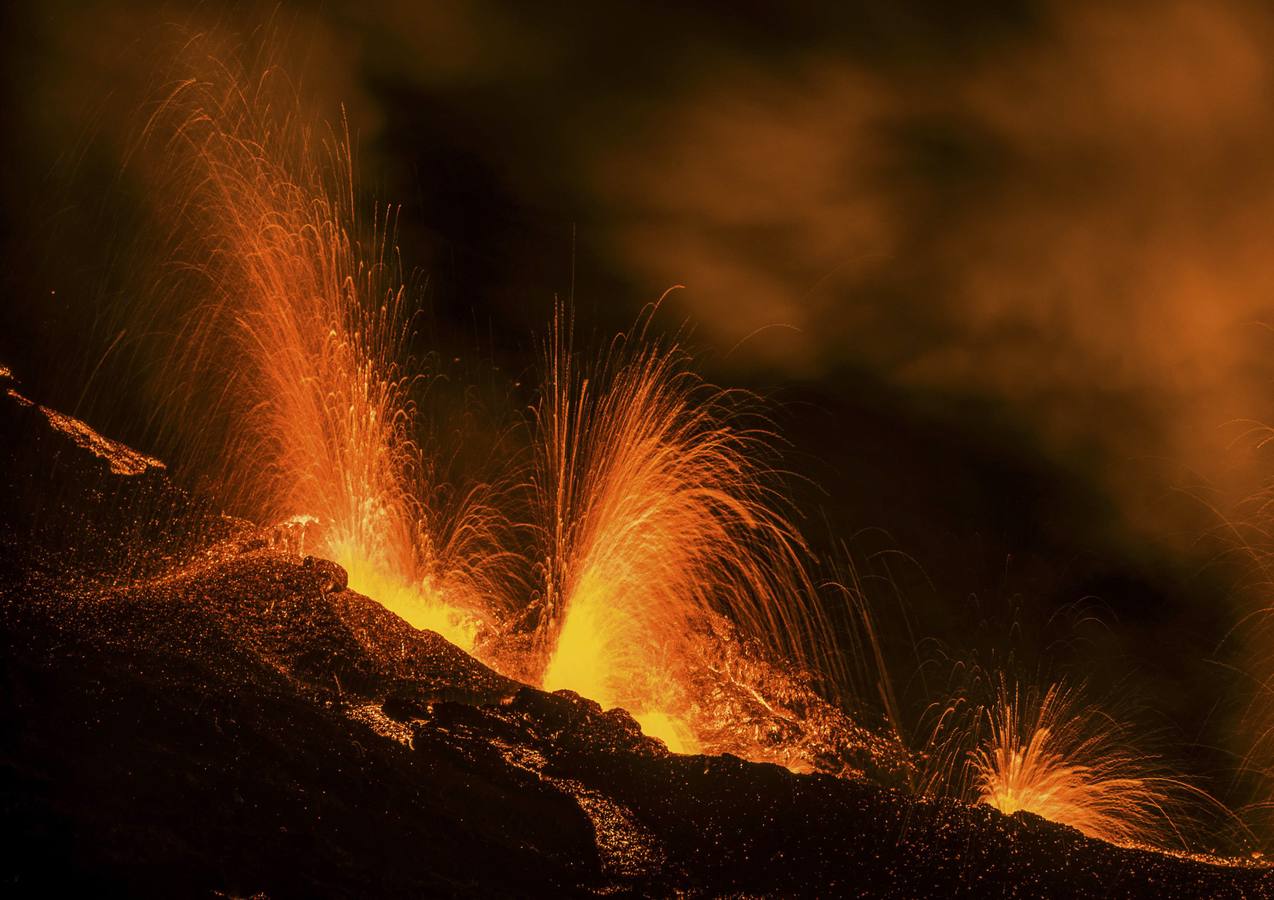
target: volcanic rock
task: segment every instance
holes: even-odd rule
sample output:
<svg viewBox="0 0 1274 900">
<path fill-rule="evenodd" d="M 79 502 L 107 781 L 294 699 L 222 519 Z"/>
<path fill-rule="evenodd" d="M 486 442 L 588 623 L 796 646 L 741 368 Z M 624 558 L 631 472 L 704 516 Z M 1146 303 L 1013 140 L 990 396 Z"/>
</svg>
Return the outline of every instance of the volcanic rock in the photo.
<svg viewBox="0 0 1274 900">
<path fill-rule="evenodd" d="M 233 521 L 216 513 L 208 504 L 197 502 L 170 481 L 163 463 L 103 436 L 79 420 L 33 402 L 18 391 L 7 368 L 0 366 L 5 374 L 0 380 L 0 493 L 4 507 L 0 520 L 0 563 L 11 569 L 47 569 L 62 574 L 133 574 L 164 569 L 212 538 L 228 535 L 235 527 Z"/>
</svg>

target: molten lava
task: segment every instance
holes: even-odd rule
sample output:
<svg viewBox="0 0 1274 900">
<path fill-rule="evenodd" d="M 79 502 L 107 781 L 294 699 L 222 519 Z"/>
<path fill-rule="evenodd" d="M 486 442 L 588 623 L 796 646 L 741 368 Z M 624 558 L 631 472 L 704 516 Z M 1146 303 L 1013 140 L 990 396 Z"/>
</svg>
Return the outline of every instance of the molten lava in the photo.
<svg viewBox="0 0 1274 900">
<path fill-rule="evenodd" d="M 188 442 L 196 444 L 229 506 L 265 523 L 315 519 L 307 547 L 344 567 L 351 588 L 374 598 L 415 626 L 434 630 L 503 671 L 629 710 L 644 728 L 676 750 L 728 750 L 808 768 L 821 752 L 783 745 L 807 738 L 800 718 L 816 708 L 818 741 L 837 745 L 849 725 L 823 708 L 807 682 L 772 671 L 748 647 L 760 647 L 772 660 L 834 675 L 844 663 L 806 567 L 806 545 L 780 511 L 785 505 L 770 467 L 769 432 L 736 424 L 741 396 L 709 387 L 695 377 L 680 346 L 647 338 L 648 319 L 589 366 L 580 359 L 561 311 L 555 320 L 541 399 L 532 411 L 535 464 L 523 492 L 525 515 L 495 503 L 486 484 L 451 486 L 435 456 L 421 448 L 424 419 L 417 404 L 426 377 L 409 355 L 411 311 L 398 269 L 390 216 L 374 217 L 369 242 L 359 243 L 348 136 L 333 136 L 316 152 L 308 132 L 274 122 L 272 110 L 296 105 L 267 77 L 254 82 L 219 70 L 214 81 L 183 83 L 151 122 L 151 135 L 173 118 L 170 170 L 183 197 L 169 230 L 186 236 L 173 252 L 196 275 L 173 292 L 175 304 L 198 292 L 164 373 L 164 407 Z M 539 595 L 527 596 L 525 569 L 539 573 Z M 518 535 L 538 534 L 531 564 Z M 757 688 L 762 680 L 779 686 L 782 702 Z"/>
</svg>

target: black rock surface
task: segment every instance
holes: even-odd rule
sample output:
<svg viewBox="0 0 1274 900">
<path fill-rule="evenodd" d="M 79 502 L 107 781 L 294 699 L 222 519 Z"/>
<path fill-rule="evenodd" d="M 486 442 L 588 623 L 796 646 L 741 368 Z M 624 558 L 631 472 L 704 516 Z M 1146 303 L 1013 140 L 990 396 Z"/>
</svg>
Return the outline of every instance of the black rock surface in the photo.
<svg viewBox="0 0 1274 900">
<path fill-rule="evenodd" d="M 1007 817 L 989 808 L 920 800 L 867 781 L 801 774 L 728 756 L 677 756 L 642 734 L 632 718 L 566 692 L 546 694 L 501 677 L 431 632 L 414 629 L 373 601 L 347 589 L 340 568 L 197 508 L 153 465 L 112 465 L 101 453 L 125 449 L 69 434 L 35 405 L 9 397 L 0 401 L 5 496 L 0 584 L 0 802 L 8 836 L 0 845 L 0 889 L 8 896 L 398 896 L 610 893 L 748 895 L 1264 897 L 1274 895 L 1274 874 L 1262 866 L 1232 866 L 1112 846 L 1029 815 Z"/>
</svg>

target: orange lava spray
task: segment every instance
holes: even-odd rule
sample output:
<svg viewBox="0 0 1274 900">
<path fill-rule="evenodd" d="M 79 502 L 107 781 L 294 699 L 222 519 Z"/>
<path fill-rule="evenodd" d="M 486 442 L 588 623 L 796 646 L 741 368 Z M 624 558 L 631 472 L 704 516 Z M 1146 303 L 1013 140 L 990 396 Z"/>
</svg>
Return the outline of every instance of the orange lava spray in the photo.
<svg viewBox="0 0 1274 900">
<path fill-rule="evenodd" d="M 1060 684 L 1052 684 L 1042 693 L 1001 684 L 996 702 L 986 712 L 986 733 L 970 757 L 977 799 L 1009 815 L 1021 809 L 1075 828 L 1089 836 L 1118 844 L 1161 845 L 1177 831 L 1168 809 L 1175 803 L 1173 794 L 1187 787 L 1178 779 L 1153 774 L 1153 760 L 1132 750 L 1121 741 L 1125 727 L 1093 706 L 1084 704 L 1077 691 Z"/>
<path fill-rule="evenodd" d="M 591 369 L 582 364 L 572 347 L 571 324 L 559 310 L 548 350 L 546 393 L 537 411 L 539 455 L 535 487 L 545 544 L 542 566 L 546 591 L 539 636 L 544 662 L 542 685 L 547 689 L 570 688 L 607 706 L 623 706 L 651 733 L 680 751 L 696 748 L 694 671 L 702 665 L 697 643 L 707 638 L 711 613 L 723 614 L 782 657 L 803 659 L 812 622 L 809 603 L 815 593 L 804 564 L 805 547 L 796 531 L 778 511 L 782 506 L 765 467 L 767 432 L 730 425 L 734 395 L 702 384 L 693 374 L 679 345 L 649 339 L 647 315 L 630 338 L 619 337 Z"/>
<path fill-rule="evenodd" d="M 417 627 L 431 628 L 508 673 L 628 709 L 646 730 L 677 750 L 732 750 L 756 756 L 802 730 L 795 719 L 820 703 L 819 735 L 845 730 L 805 679 L 782 668 L 790 663 L 842 687 L 845 661 L 809 573 L 807 547 L 789 520 L 772 459 L 773 432 L 741 423 L 746 395 L 710 387 L 696 377 L 679 343 L 649 338 L 649 315 L 593 362 L 583 362 L 572 345 L 571 325 L 559 311 L 547 351 L 547 383 L 533 415 L 536 459 L 530 484 L 541 602 L 528 610 L 519 573 L 526 562 L 521 539 L 487 484 L 454 491 L 421 440 L 420 400 L 429 381 L 408 355 L 411 321 L 388 213 L 373 218 L 367 241 L 360 241 L 349 139 L 343 131 L 316 143 L 312 133 L 277 111 L 297 108 L 272 71 L 254 82 L 218 66 L 212 79 L 182 83 L 157 113 L 149 134 L 173 121 L 167 157 L 181 197 L 169 227 L 183 237 L 174 255 L 189 265 L 174 300 L 191 304 L 163 377 L 167 392 L 160 404 L 203 452 L 214 454 L 222 498 L 259 521 L 293 523 L 308 549 L 345 567 L 351 587 L 379 601 Z M 783 746 L 776 760 L 805 767 L 817 753 Z M 529 653 L 522 622 L 535 623 Z M 736 724 L 722 719 L 745 707 Z"/>
<path fill-rule="evenodd" d="M 467 493 L 451 510 L 431 508 L 435 472 L 417 442 L 417 410 L 412 398 L 422 377 L 403 364 L 410 329 L 388 213 L 374 218 L 367 243 L 358 241 L 352 158 L 346 133 L 330 134 L 317 151 L 312 133 L 291 120 L 274 121 L 277 108 L 295 108 L 295 98 L 280 98 L 277 71 L 252 82 L 221 66 L 212 81 L 190 80 L 177 87 L 151 123 L 170 116 L 179 122 L 168 147 L 184 198 L 173 227 L 186 237 L 178 247 L 177 258 L 191 260 L 193 288 L 203 299 L 192 307 L 167 372 L 195 373 L 166 405 L 188 422 L 224 415 L 229 447 L 218 448 L 224 469 L 219 487 L 260 521 L 277 521 L 300 514 L 318 519 L 317 550 L 345 567 L 351 587 L 373 597 L 418 627 L 432 628 L 469 650 L 504 584 L 496 573 L 506 555 L 497 545 L 499 517 L 478 491 Z"/>
</svg>

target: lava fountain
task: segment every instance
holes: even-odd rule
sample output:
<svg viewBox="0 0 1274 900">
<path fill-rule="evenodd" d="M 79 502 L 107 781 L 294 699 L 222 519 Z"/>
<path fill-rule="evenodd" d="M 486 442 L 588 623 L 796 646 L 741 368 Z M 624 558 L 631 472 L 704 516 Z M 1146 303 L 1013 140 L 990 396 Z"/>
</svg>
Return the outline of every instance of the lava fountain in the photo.
<svg viewBox="0 0 1274 900">
<path fill-rule="evenodd" d="M 1002 682 L 994 705 L 986 713 L 987 734 L 972 753 L 971 762 L 977 799 L 1009 815 L 1021 809 L 1075 828 L 1089 836 L 1113 843 L 1162 846 L 1175 827 L 1169 811 L 1175 792 L 1190 788 L 1179 780 L 1152 774 L 1152 761 L 1121 743 L 1124 727 L 1097 708 L 1083 703 L 1079 693 L 1063 684 L 1052 684 L 1046 690 L 1011 688 Z"/>
<path fill-rule="evenodd" d="M 693 689 L 701 642 L 708 639 L 712 614 L 723 615 L 783 658 L 803 660 L 814 617 L 809 603 L 815 592 L 804 565 L 805 547 L 796 531 L 779 512 L 783 502 L 770 483 L 772 473 L 759 462 L 767 457 L 768 432 L 730 425 L 736 395 L 705 385 L 689 370 L 687 356 L 676 343 L 650 339 L 646 333 L 653 307 L 629 337 L 621 336 L 590 367 L 573 351 L 571 322 L 559 309 L 547 354 L 547 385 L 536 415 L 539 457 L 534 486 L 545 545 L 542 558 L 545 600 L 538 636 L 544 666 L 542 684 L 547 690 L 569 687 L 607 706 L 621 706 L 673 749 L 690 750 L 697 746 Z"/>
<path fill-rule="evenodd" d="M 358 241 L 349 134 L 330 134 L 321 142 L 290 120 L 273 120 L 281 88 L 277 71 L 251 82 L 220 67 L 220 81 L 188 80 L 176 88 L 146 129 L 152 139 L 166 119 L 176 123 L 166 147 L 183 201 L 171 210 L 173 232 L 192 236 L 179 243 L 175 257 L 187 261 L 195 276 L 182 284 L 202 297 L 185 319 L 164 375 L 183 388 L 171 391 L 164 406 L 197 441 L 208 441 L 203 428 L 189 428 L 213 409 L 226 421 L 224 446 L 206 448 L 220 460 L 218 486 L 231 505 L 263 522 L 312 517 L 318 521 L 316 550 L 346 568 L 351 587 L 376 599 L 417 627 L 431 628 L 469 650 L 501 587 L 494 574 L 504 556 L 492 539 L 499 518 L 477 491 L 464 495 L 453 511 L 430 508 L 434 471 L 417 442 L 417 410 L 411 396 L 422 378 L 405 363 L 409 323 L 388 213 L 374 217 L 369 243 Z"/>
</svg>

